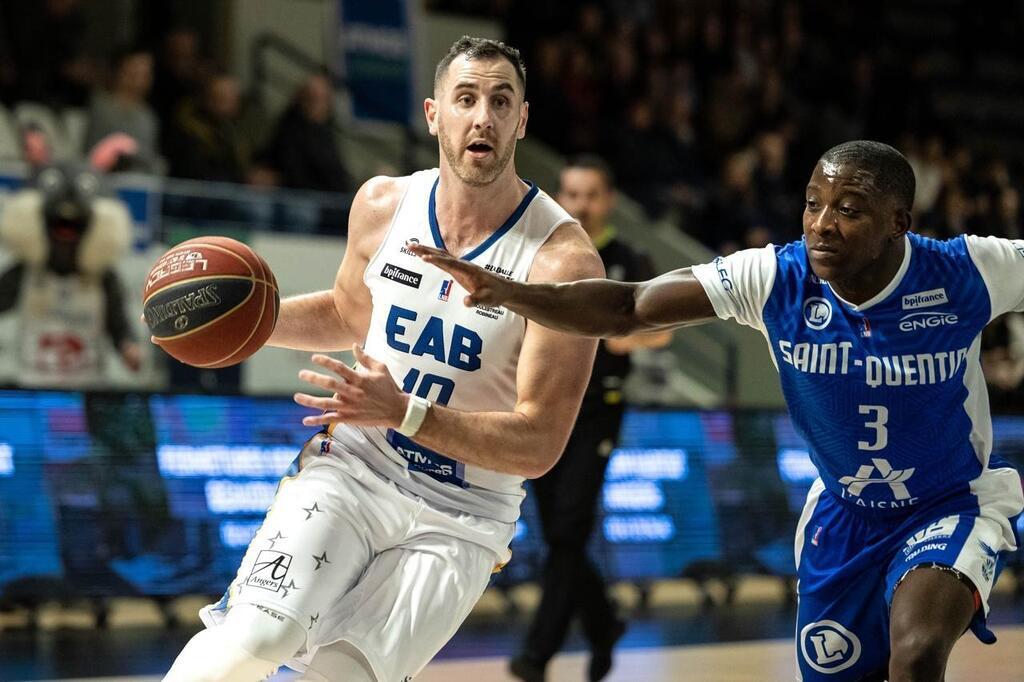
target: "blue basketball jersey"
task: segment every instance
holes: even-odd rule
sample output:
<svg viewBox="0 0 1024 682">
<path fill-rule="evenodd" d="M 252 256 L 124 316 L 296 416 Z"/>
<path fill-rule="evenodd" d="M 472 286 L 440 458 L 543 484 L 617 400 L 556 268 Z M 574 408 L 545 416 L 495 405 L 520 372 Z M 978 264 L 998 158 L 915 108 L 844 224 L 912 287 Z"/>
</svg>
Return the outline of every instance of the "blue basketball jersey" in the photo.
<svg viewBox="0 0 1024 682">
<path fill-rule="evenodd" d="M 980 334 L 991 319 L 1007 311 L 1024 309 L 1024 242 L 967 236 L 940 242 L 912 234 L 906 236 L 906 257 L 892 282 L 874 298 L 857 306 L 843 300 L 811 271 L 804 242 L 739 252 L 693 268 L 721 319 L 734 318 L 763 332 L 769 344 L 793 422 L 805 440 L 825 487 L 851 508 L 869 515 L 906 514 L 964 492 L 990 463 L 992 435 L 986 388 L 980 365 Z"/>
</svg>

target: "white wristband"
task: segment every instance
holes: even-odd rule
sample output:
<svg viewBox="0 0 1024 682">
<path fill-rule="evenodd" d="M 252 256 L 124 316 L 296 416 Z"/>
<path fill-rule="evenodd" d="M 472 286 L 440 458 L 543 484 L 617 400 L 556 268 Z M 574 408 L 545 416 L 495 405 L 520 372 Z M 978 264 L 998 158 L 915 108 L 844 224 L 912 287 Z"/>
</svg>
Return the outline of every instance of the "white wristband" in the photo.
<svg viewBox="0 0 1024 682">
<path fill-rule="evenodd" d="M 428 410 L 431 406 L 431 402 L 421 397 L 409 394 L 409 398 L 406 411 L 402 422 L 398 428 L 398 432 L 408 437 L 413 437 L 420 429 L 427 415 Z"/>
</svg>

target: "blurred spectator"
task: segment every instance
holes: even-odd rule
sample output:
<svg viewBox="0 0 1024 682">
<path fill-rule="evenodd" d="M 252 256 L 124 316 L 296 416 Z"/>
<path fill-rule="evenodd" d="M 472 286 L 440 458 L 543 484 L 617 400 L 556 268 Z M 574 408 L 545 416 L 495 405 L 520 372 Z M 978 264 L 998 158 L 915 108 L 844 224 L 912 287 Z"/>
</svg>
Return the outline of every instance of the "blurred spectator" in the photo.
<svg viewBox="0 0 1024 682">
<path fill-rule="evenodd" d="M 85 139 L 87 149 L 93 148 L 96 144 L 115 133 L 122 133 L 135 142 L 134 153 L 120 159 L 115 167 L 119 170 L 136 170 L 141 172 L 160 173 L 165 172 L 165 164 L 158 151 L 159 123 L 155 114 L 146 99 L 153 83 L 153 57 L 148 51 L 140 48 L 126 48 L 117 52 L 112 60 L 111 82 L 109 90 L 97 92 L 93 97 L 89 114 L 89 126 Z"/>
<path fill-rule="evenodd" d="M 1020 193 L 1015 187 L 1005 187 L 997 194 L 993 215 L 989 222 L 988 234 L 1011 239 L 1019 239 L 1022 235 L 1022 227 Z"/>
<path fill-rule="evenodd" d="M 616 138 L 614 165 L 624 191 L 638 200 L 652 217 L 660 215 L 667 207 L 667 194 L 665 179 L 673 177 L 677 169 L 673 152 L 677 151 L 655 125 L 653 102 L 640 97 L 631 104 L 629 114 L 629 124 Z"/>
<path fill-rule="evenodd" d="M 983 330 L 981 359 L 983 371 L 989 387 L 989 395 L 992 409 L 998 412 L 1024 412 L 1024 328 L 1024 313 L 1007 313 L 993 322 Z"/>
<path fill-rule="evenodd" d="M 566 148 L 570 151 L 593 149 L 600 144 L 604 125 L 601 95 L 598 80 L 598 70 L 592 54 L 583 43 L 571 43 L 568 47 L 564 76 L 561 85 L 568 108 L 561 114 L 569 120 Z M 538 106 L 546 106 L 545 102 L 538 102 Z"/>
<path fill-rule="evenodd" d="M 169 137 L 172 141 L 166 150 L 170 165 L 170 174 L 177 177 L 213 181 L 242 183 L 246 181 L 251 158 L 252 146 L 240 122 L 241 104 L 239 85 L 234 77 L 224 74 L 218 74 L 208 79 L 199 97 L 184 101 L 173 121 Z"/>
<path fill-rule="evenodd" d="M 793 183 L 788 176 L 788 144 L 784 135 L 777 131 L 768 131 L 761 134 L 756 141 L 757 157 L 757 166 L 754 176 L 755 191 L 760 205 L 764 226 L 770 234 L 770 241 L 777 243 L 784 243 L 800 237 L 800 223 L 793 218 L 799 215 L 801 208 L 800 203 L 794 200 L 789 188 Z M 755 241 L 759 244 L 765 240 L 760 238 Z"/>
<path fill-rule="evenodd" d="M 199 95 L 203 79 L 207 74 L 208 68 L 201 56 L 198 33 L 192 28 L 180 27 L 170 31 L 163 39 L 156 63 L 154 77 L 154 86 L 151 92 L 151 103 L 159 118 L 165 124 L 161 136 L 161 149 L 167 150 L 169 127 L 168 122 L 173 121 L 182 103 Z"/>
<path fill-rule="evenodd" d="M 916 191 L 914 205 L 914 212 L 919 214 L 931 211 L 935 205 L 941 192 L 948 163 L 944 156 L 944 147 L 941 137 L 933 134 L 927 137 L 923 144 L 920 148 L 912 136 L 905 138 L 902 150 L 906 156 L 914 172 L 916 181 Z"/>
<path fill-rule="evenodd" d="M 15 193 L 5 204 L 0 221 L 0 240 L 15 257 L 15 263 L 0 276 L 0 312 L 15 310 L 20 317 L 19 364 L 21 385 L 69 388 L 103 385 L 105 345 L 108 340 L 127 367 L 136 372 L 140 367 L 140 348 L 135 342 L 126 316 L 122 285 L 113 268 L 130 244 L 130 217 L 121 202 L 100 196 L 100 180 L 95 174 L 76 166 L 62 165 L 42 168 L 31 187 Z"/>
<path fill-rule="evenodd" d="M 21 130 L 20 140 L 23 159 L 31 169 L 38 169 L 50 164 L 53 160 L 53 151 L 51 143 L 45 132 L 35 125 L 30 125 Z"/>
<path fill-rule="evenodd" d="M 712 193 L 699 235 L 713 250 L 723 254 L 727 254 L 743 248 L 758 246 L 764 241 L 766 229 L 753 178 L 758 159 L 754 150 L 745 149 L 729 156 L 723 167 L 719 184 Z"/>
<path fill-rule="evenodd" d="M 85 53 L 84 42 L 86 25 L 81 0 L 5 0 L 2 8 L 4 21 L 10 28 L 7 32 L 17 98 L 45 103 L 56 107 L 85 105 L 96 80 L 95 62 Z"/>
<path fill-rule="evenodd" d="M 333 88 L 325 75 L 315 75 L 308 78 L 298 91 L 278 122 L 262 157 L 263 161 L 276 172 L 280 185 L 291 188 L 339 192 L 349 190 L 353 184 L 340 159 L 337 139 L 333 126 Z M 257 184 L 252 176 L 250 182 Z M 265 184 L 267 178 L 261 177 Z"/>
<path fill-rule="evenodd" d="M 565 151 L 568 146 L 567 136 L 570 122 L 566 114 L 568 103 L 562 87 L 562 45 L 556 38 L 548 37 L 538 41 L 535 63 L 530 64 L 530 71 L 527 98 L 532 104 L 529 112 L 528 131 L 560 150 Z"/>
</svg>

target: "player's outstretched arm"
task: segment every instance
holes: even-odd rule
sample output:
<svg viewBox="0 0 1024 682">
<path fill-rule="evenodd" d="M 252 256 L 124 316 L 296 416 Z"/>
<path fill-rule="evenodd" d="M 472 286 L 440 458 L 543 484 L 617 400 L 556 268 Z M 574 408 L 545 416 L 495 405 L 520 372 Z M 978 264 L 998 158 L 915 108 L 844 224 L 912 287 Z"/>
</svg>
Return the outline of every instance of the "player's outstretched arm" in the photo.
<svg viewBox="0 0 1024 682">
<path fill-rule="evenodd" d="M 369 293 L 362 281 L 363 272 L 382 239 L 404 190 L 406 178 L 375 177 L 364 183 L 355 196 L 350 211 L 346 249 L 332 289 L 294 296 L 282 300 L 277 324 L 267 344 L 272 346 L 320 352 L 346 350 L 365 339 L 371 308 Z"/>
<path fill-rule="evenodd" d="M 703 287 L 687 267 L 644 282 L 627 283 L 604 279 L 588 279 L 565 283 L 532 283 L 512 282 L 440 250 L 420 245 L 410 245 L 411 249 L 425 260 L 448 272 L 469 292 L 464 302 L 467 306 L 480 305 L 502 306 L 552 329 L 588 336 L 613 337 L 667 329 L 707 321 L 715 317 L 715 311 Z"/>
</svg>

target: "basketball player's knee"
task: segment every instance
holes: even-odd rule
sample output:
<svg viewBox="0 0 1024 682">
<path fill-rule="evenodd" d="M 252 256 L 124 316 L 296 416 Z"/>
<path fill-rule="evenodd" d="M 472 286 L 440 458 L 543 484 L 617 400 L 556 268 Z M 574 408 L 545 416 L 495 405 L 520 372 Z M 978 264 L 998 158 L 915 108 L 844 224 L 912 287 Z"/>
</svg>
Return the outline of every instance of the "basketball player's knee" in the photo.
<svg viewBox="0 0 1024 682">
<path fill-rule="evenodd" d="M 230 609 L 223 624 L 232 637 L 234 642 L 254 656 L 264 660 L 283 662 L 293 657 L 304 644 L 306 637 L 306 630 L 294 620 L 282 614 L 250 604 L 246 604 Z"/>
<path fill-rule="evenodd" d="M 911 682 L 941 680 L 951 646 L 941 633 L 925 626 L 921 626 L 907 630 L 892 640 L 890 664 L 890 679 L 896 682 Z"/>
<path fill-rule="evenodd" d="M 341 641 L 319 649 L 299 682 L 376 682 L 377 678 L 365 657 L 357 648 L 347 642 Z"/>
<path fill-rule="evenodd" d="M 251 605 L 243 605 L 231 609 L 222 624 L 200 632 L 188 643 L 175 662 L 164 682 L 251 682 L 268 678 L 286 661 L 293 657 L 305 642 L 306 631 L 296 622 L 276 613 L 262 611 Z"/>
</svg>

